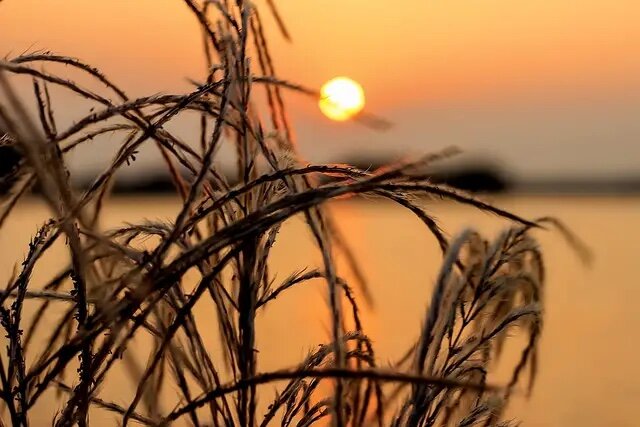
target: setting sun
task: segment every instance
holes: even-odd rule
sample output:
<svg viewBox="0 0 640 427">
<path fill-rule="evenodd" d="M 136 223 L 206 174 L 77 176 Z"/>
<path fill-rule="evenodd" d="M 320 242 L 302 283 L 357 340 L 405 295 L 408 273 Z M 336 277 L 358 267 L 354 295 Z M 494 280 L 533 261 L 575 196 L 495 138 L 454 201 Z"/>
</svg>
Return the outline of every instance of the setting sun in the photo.
<svg viewBox="0 0 640 427">
<path fill-rule="evenodd" d="M 319 104 L 320 109 L 328 118 L 338 121 L 344 121 L 351 118 L 362 110 L 365 102 L 364 93 L 362 86 L 353 80 L 346 77 L 336 77 L 323 85 L 321 89 Z"/>
</svg>

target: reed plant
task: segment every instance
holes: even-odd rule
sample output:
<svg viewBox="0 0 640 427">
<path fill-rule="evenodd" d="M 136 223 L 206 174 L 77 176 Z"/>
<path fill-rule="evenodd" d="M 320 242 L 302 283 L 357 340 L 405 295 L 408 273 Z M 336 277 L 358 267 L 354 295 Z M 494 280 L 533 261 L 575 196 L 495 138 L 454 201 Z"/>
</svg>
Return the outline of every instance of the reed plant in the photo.
<svg viewBox="0 0 640 427">
<path fill-rule="evenodd" d="M 24 259 L 0 295 L 0 316 L 6 348 L 0 356 L 0 395 L 5 423 L 28 426 L 32 412 L 48 409 L 38 405 L 51 390 L 59 393 L 60 411 L 50 413 L 55 426 L 88 425 L 98 411 L 109 411 L 121 425 L 280 426 L 472 426 L 506 425 L 504 414 L 509 396 L 532 389 L 537 370 L 538 344 L 543 328 L 544 260 L 532 232 L 553 225 L 579 247 L 568 231 L 552 218 L 526 219 L 429 179 L 428 165 L 457 153 L 450 149 L 371 171 L 335 164 L 309 164 L 300 157 L 287 116 L 283 91 L 298 91 L 316 98 L 317 92 L 277 76 L 263 28 L 260 10 L 249 1 L 183 0 L 203 34 L 203 49 L 208 71 L 189 93 L 152 95 L 133 99 L 99 70 L 77 58 L 46 52 L 27 53 L 0 61 L 0 132 L 2 136 L 2 187 L 8 190 L 0 211 L 0 228 L 36 184 L 52 213 L 33 238 Z M 421 325 L 406 325 L 418 337 L 402 359 L 388 368 L 381 368 L 354 295 L 370 298 L 366 280 L 326 205 L 330 200 L 361 195 L 388 200 L 416 215 L 442 250 L 441 268 Z M 278 303 L 277 297 L 314 279 L 325 282 L 332 338 L 294 366 L 262 372 L 256 341 L 258 315 Z M 132 162 L 141 148 L 150 144 L 159 151 L 182 205 L 172 222 L 147 221 L 105 230 L 100 221 L 118 171 Z M 284 223 L 293 217 L 302 217 L 322 259 L 321 268 L 301 271 L 277 282 L 269 270 L 271 250 Z M 450 240 L 423 206 L 432 199 L 446 199 L 505 218 L 510 226 L 491 242 L 472 229 Z M 73 187 L 65 158 L 78 147 L 107 132 L 121 137 L 112 162 L 83 190 Z M 65 128 L 60 127 L 48 88 L 58 86 L 95 105 L 93 111 Z M 526 339 L 507 384 L 491 384 L 486 378 L 496 364 L 506 338 L 517 329 Z M 69 263 L 41 286 L 32 285 L 32 272 L 56 242 L 67 248 Z M 125 405 L 104 399 L 101 390 L 119 365 L 135 379 L 136 390 Z M 200 140 L 187 143 L 165 126 L 179 115 L 196 113 L 200 118 Z M 31 78 L 37 118 L 17 94 L 12 78 L 17 74 Z M 86 88 L 64 75 L 45 71 L 50 64 L 63 64 L 93 80 L 97 89 Z M 233 183 L 215 161 L 223 143 L 233 147 L 236 160 Z M 143 335 L 153 344 L 148 359 L 142 361 L 135 341 Z M 266 1 L 265 12 L 273 15 L 283 37 L 290 37 L 272 1 Z M 195 320 L 194 307 L 205 302 L 210 308 L 206 324 Z M 218 330 L 220 341 L 213 346 L 203 338 L 203 328 Z M 263 386 L 270 383 L 279 391 L 265 410 L 256 402 L 272 398 Z M 253 95 L 257 90 L 265 93 L 264 123 Z M 338 257 L 346 259 L 350 284 L 335 263 Z M 168 408 L 160 397 L 168 393 L 174 406 Z M 33 316 L 22 316 L 26 304 L 32 305 Z M 35 336 L 45 336 L 44 342 L 34 343 Z"/>
</svg>

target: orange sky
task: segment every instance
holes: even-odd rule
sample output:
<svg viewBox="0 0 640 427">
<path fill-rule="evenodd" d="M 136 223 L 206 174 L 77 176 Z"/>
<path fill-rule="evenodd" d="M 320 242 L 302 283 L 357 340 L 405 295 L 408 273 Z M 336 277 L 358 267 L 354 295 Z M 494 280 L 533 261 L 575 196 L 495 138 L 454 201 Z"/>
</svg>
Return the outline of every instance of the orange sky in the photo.
<svg viewBox="0 0 640 427">
<path fill-rule="evenodd" d="M 533 165 L 513 165 L 525 172 L 555 172 L 572 152 L 582 149 L 588 159 L 579 159 L 577 171 L 602 167 L 602 157 L 612 155 L 610 150 L 600 152 L 598 146 L 611 143 L 626 155 L 607 162 L 614 169 L 632 169 L 634 157 L 640 165 L 640 129 L 635 118 L 640 111 L 640 4 L 637 0 L 407 0 L 395 2 L 375 0 L 279 0 L 278 5 L 294 39 L 291 45 L 280 38 L 271 24 L 270 32 L 279 76 L 316 87 L 335 75 L 346 75 L 359 81 L 366 90 L 369 110 L 392 119 L 397 126 L 384 136 L 352 124 L 340 125 L 328 122 L 308 99 L 290 96 L 301 142 L 311 157 L 327 158 L 357 150 L 384 151 L 391 147 L 419 152 L 451 144 L 501 157 L 511 166 L 519 155 L 533 155 L 540 146 L 551 156 L 538 156 Z M 74 55 L 94 64 L 135 95 L 188 89 L 184 77 L 200 77 L 202 68 L 198 32 L 192 17 L 180 0 L 113 0 L 107 1 L 55 0 L 4 0 L 0 5 L 0 54 L 38 48 Z"/>
</svg>

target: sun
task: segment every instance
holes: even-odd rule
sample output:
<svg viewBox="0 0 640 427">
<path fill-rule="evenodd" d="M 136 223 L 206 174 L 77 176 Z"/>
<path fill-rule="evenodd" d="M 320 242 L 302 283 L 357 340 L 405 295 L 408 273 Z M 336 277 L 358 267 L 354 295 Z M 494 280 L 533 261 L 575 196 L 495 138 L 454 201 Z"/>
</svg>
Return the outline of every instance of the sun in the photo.
<svg viewBox="0 0 640 427">
<path fill-rule="evenodd" d="M 328 118 L 338 121 L 344 121 L 350 119 L 362 110 L 364 106 L 365 100 L 363 88 L 360 84 L 349 78 L 345 77 L 336 77 L 324 84 L 321 89 L 319 103 L 319 108 Z"/>
</svg>

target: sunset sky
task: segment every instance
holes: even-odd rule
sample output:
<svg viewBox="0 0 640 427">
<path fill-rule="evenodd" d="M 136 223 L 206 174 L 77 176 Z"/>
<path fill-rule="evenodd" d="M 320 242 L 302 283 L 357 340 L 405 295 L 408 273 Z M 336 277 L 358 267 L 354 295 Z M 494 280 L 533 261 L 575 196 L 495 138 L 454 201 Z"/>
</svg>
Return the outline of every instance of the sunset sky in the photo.
<svg viewBox="0 0 640 427">
<path fill-rule="evenodd" d="M 329 161 L 360 156 L 371 157 L 385 153 L 415 155 L 454 144 L 470 153 L 498 160 L 520 177 L 568 176 L 605 177 L 635 173 L 640 163 L 640 3 L 636 0 L 520 0 L 408 0 L 395 2 L 374 0 L 280 0 L 276 2 L 294 40 L 291 44 L 281 38 L 267 9 L 261 9 L 269 31 L 278 76 L 317 88 L 333 77 L 343 75 L 358 81 L 366 91 L 367 111 L 394 122 L 392 130 L 380 133 L 352 122 L 334 123 L 320 113 L 315 100 L 291 93 L 288 100 L 301 150 L 310 160 Z M 203 74 L 200 34 L 192 16 L 180 0 L 5 0 L 0 3 L 0 54 L 12 56 L 26 50 L 42 49 L 75 56 L 97 66 L 133 96 L 190 90 L 186 77 L 199 78 Z M 61 92 L 55 96 L 61 118 L 69 120 L 87 112 L 69 96 Z M 78 153 L 72 161 L 80 168 L 92 168 L 102 163 L 96 153 L 111 153 L 100 146 Z M 152 153 L 141 163 L 150 167 L 155 160 Z"/>
</svg>

